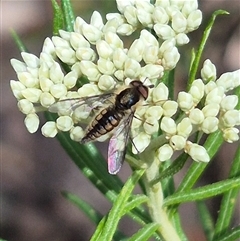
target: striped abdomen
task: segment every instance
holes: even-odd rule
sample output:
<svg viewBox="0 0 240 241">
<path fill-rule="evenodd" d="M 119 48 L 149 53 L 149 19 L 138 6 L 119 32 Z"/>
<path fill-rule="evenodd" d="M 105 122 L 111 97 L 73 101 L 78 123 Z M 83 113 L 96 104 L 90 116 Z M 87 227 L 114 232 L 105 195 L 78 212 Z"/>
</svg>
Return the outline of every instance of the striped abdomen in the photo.
<svg viewBox="0 0 240 241">
<path fill-rule="evenodd" d="M 81 141 L 83 144 L 87 142 L 92 141 L 101 136 L 113 130 L 118 125 L 120 121 L 123 117 L 124 116 L 124 112 L 122 111 L 120 112 L 115 110 L 115 109 L 112 105 L 111 107 L 104 109 L 99 113 L 97 115 L 92 122 L 88 128 L 85 135 Z"/>
</svg>

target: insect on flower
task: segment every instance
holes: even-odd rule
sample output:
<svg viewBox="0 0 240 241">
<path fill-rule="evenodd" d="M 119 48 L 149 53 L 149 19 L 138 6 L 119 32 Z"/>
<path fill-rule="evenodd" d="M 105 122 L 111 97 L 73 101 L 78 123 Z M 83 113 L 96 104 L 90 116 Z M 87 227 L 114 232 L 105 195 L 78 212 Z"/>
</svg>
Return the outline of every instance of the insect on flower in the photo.
<svg viewBox="0 0 240 241">
<path fill-rule="evenodd" d="M 109 142 L 108 153 L 108 170 L 110 174 L 114 174 L 118 173 L 123 163 L 126 151 L 126 147 L 128 142 L 131 124 L 136 108 L 142 101 L 147 99 L 148 95 L 148 89 L 154 86 L 147 86 L 139 80 L 134 80 L 130 82 L 129 86 L 117 93 L 107 93 L 100 95 L 71 99 L 61 100 L 53 104 L 49 109 L 50 112 L 73 111 L 80 107 L 82 108 L 81 110 L 90 114 L 95 112 L 95 115 L 86 129 L 85 134 L 80 143 L 84 144 L 88 142 L 94 141 L 106 134 L 110 134 L 111 137 Z"/>
</svg>

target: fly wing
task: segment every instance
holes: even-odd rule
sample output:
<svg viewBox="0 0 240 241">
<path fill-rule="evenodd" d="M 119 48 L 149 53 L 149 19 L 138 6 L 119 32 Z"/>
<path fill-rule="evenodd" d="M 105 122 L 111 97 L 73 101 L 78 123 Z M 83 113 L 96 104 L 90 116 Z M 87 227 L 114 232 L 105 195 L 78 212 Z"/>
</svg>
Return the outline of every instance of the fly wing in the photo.
<svg viewBox="0 0 240 241">
<path fill-rule="evenodd" d="M 126 115 L 116 128 L 117 128 L 109 142 L 108 153 L 108 170 L 110 174 L 117 174 L 119 171 L 122 165 L 126 153 L 126 149 L 129 137 L 131 124 L 133 118 L 134 112 L 129 113 L 131 114 Z"/>
<path fill-rule="evenodd" d="M 77 98 L 67 99 L 61 100 L 55 103 L 48 108 L 49 111 L 54 113 L 58 113 L 64 115 L 71 115 L 78 107 L 83 106 L 84 106 L 84 111 L 89 112 L 89 113 L 94 109 L 98 109 L 100 108 L 108 102 L 112 103 L 111 102 L 109 99 L 115 95 L 114 93 L 105 93 L 107 94 L 97 95 L 96 95 L 88 97 Z"/>
</svg>

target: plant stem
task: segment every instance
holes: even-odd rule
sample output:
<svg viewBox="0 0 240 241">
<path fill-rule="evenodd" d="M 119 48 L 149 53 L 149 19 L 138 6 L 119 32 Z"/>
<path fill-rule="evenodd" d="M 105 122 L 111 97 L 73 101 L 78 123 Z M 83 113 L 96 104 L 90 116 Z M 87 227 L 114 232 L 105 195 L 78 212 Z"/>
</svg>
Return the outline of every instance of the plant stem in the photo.
<svg viewBox="0 0 240 241">
<path fill-rule="evenodd" d="M 154 158 L 154 153 L 145 152 L 140 155 L 140 156 L 142 160 L 146 161 L 149 165 L 144 174 L 143 179 L 145 186 L 147 195 L 149 199 L 148 205 L 149 207 L 149 212 L 152 218 L 153 222 L 160 224 L 158 231 L 164 239 L 166 241 L 180 241 L 180 239 L 173 225 L 170 221 L 165 209 L 163 209 L 163 192 L 161 183 L 159 182 L 153 185 L 151 183 L 159 174 L 159 170 L 160 162 Z M 149 160 L 155 160 L 150 163 L 149 162 Z"/>
</svg>

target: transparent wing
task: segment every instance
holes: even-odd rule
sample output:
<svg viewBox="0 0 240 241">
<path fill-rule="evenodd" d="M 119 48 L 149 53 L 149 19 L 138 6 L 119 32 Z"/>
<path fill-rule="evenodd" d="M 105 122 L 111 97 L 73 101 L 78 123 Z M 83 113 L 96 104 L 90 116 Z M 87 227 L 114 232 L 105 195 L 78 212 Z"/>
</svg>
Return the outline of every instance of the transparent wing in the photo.
<svg viewBox="0 0 240 241">
<path fill-rule="evenodd" d="M 49 111 L 54 113 L 58 113 L 64 115 L 70 115 L 79 107 L 84 106 L 81 111 L 89 112 L 89 113 L 94 109 L 98 109 L 105 105 L 109 102 L 110 103 L 112 103 L 110 99 L 116 94 L 112 93 L 107 93 L 105 94 L 98 95 L 87 97 L 77 98 L 67 99 L 61 100 L 55 103 L 48 108 Z"/>
<path fill-rule="evenodd" d="M 108 153 L 108 170 L 110 174 L 117 174 L 119 171 L 122 165 L 126 153 L 126 149 L 129 137 L 131 124 L 135 112 L 131 112 L 128 116 L 127 114 L 120 123 L 110 140 L 109 142 Z"/>
</svg>

